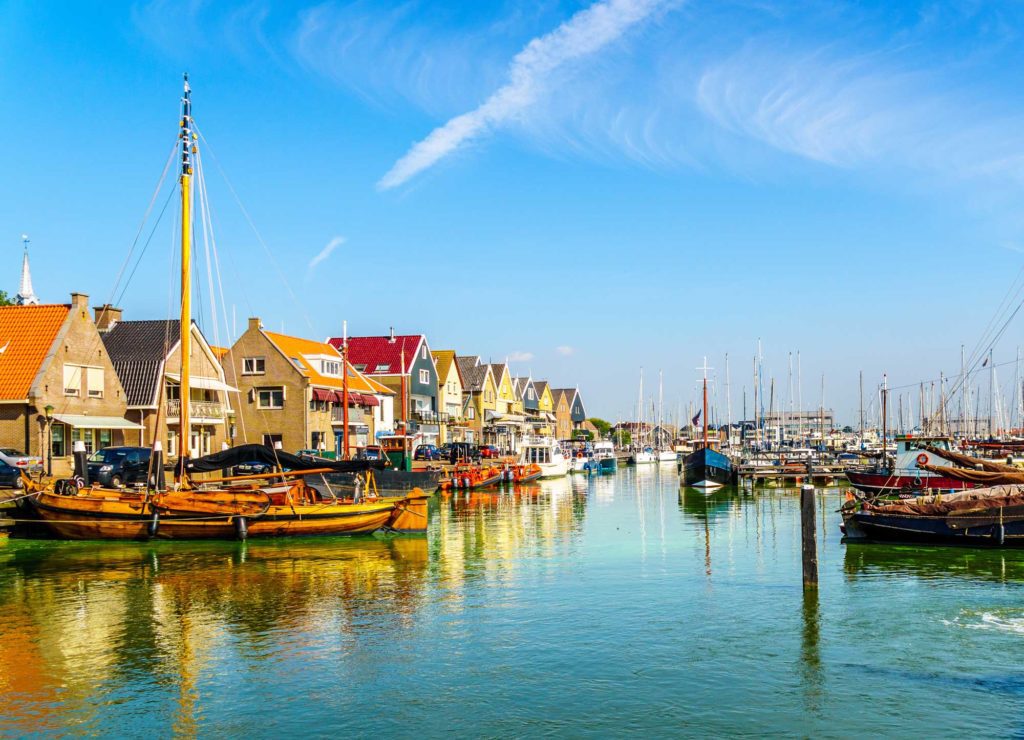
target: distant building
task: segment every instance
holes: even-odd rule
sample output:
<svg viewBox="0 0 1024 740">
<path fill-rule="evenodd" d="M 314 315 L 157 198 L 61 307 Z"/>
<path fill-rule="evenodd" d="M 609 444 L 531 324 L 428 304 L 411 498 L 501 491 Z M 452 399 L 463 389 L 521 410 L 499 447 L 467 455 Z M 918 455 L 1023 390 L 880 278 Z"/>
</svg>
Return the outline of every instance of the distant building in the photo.
<svg viewBox="0 0 1024 740">
<path fill-rule="evenodd" d="M 24 246 L 23 261 L 19 289 L 14 301 L 16 305 L 38 305 L 40 302 L 39 298 L 34 294 L 30 271 L 27 237 L 23 237 Z"/>
</svg>

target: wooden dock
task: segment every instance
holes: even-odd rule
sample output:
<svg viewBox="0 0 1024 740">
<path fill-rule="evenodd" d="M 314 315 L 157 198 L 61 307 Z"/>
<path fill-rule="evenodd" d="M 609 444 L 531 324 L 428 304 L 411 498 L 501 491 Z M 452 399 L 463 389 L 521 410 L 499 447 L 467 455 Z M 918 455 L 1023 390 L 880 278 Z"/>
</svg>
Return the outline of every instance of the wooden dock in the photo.
<svg viewBox="0 0 1024 740">
<path fill-rule="evenodd" d="M 789 465 L 781 466 L 749 465 L 740 465 L 736 468 L 739 481 L 755 484 L 780 485 L 799 485 L 805 482 L 821 485 L 827 485 L 844 479 L 845 467 L 841 465 L 815 465 L 810 467 Z"/>
</svg>

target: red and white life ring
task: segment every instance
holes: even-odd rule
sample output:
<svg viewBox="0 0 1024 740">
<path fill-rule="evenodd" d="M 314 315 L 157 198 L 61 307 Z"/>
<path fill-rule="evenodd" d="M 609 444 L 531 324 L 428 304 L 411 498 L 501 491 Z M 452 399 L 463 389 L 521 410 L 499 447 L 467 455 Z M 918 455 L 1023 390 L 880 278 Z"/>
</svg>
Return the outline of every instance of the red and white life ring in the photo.
<svg viewBox="0 0 1024 740">
<path fill-rule="evenodd" d="M 919 466 L 924 465 L 928 462 L 928 455 L 922 453 L 917 456 L 916 461 Z"/>
</svg>

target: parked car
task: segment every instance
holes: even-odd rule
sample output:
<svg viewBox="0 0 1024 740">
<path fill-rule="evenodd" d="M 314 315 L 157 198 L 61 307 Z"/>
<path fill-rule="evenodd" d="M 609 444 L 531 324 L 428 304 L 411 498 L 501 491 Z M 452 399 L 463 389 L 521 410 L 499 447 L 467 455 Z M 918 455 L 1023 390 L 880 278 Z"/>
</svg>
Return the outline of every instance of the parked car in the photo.
<svg viewBox="0 0 1024 740">
<path fill-rule="evenodd" d="M 435 461 L 441 459 L 441 454 L 438 448 L 432 444 L 422 444 L 417 446 L 414 452 L 414 460 L 422 460 Z"/>
<path fill-rule="evenodd" d="M 261 475 L 269 472 L 274 468 L 269 464 L 262 462 L 252 461 L 254 462 L 242 463 L 233 468 L 233 475 Z"/>
<path fill-rule="evenodd" d="M 0 461 L 16 468 L 32 471 L 40 469 L 42 462 L 41 458 L 27 455 L 16 448 L 0 448 Z"/>
<path fill-rule="evenodd" d="M 108 447 L 95 452 L 88 458 L 87 465 L 90 482 L 97 482 L 102 485 L 116 487 L 146 482 L 151 451 L 145 447 Z"/>
<path fill-rule="evenodd" d="M 442 460 L 447 460 L 450 458 L 453 444 L 449 442 L 446 442 L 438 448 L 438 451 Z"/>
<path fill-rule="evenodd" d="M 500 452 L 496 446 L 492 445 L 483 445 L 479 447 L 479 456 L 482 458 L 496 458 L 500 456 Z"/>
<path fill-rule="evenodd" d="M 9 488 L 15 488 L 19 489 L 24 487 L 24 482 L 21 476 L 22 470 L 11 465 L 5 462 L 0 461 L 0 487 Z"/>
</svg>

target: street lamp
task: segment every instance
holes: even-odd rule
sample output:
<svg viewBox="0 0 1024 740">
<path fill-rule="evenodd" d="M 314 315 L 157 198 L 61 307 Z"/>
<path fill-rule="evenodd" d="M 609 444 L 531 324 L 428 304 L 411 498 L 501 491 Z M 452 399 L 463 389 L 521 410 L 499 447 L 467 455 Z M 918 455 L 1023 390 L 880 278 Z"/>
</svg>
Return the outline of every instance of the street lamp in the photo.
<svg viewBox="0 0 1024 740">
<path fill-rule="evenodd" d="M 45 417 L 47 424 L 47 436 L 48 440 L 47 445 L 47 473 L 48 477 L 52 477 L 52 450 L 53 446 L 52 441 L 52 428 L 54 407 L 51 405 L 46 405 L 44 408 Z"/>
</svg>

